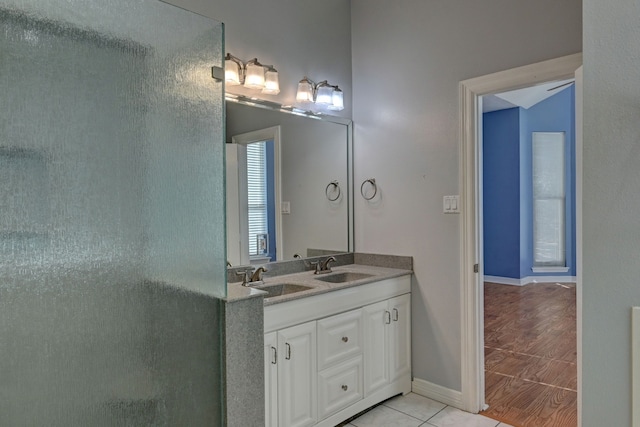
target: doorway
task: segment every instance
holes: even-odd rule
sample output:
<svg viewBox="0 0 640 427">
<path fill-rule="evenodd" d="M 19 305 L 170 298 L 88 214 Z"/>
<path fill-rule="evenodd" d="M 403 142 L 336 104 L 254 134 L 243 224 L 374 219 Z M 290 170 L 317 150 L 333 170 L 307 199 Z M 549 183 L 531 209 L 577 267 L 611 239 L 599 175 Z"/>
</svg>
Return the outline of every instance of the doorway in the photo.
<svg viewBox="0 0 640 427">
<path fill-rule="evenodd" d="M 478 198 L 479 166 L 478 135 L 481 135 L 482 125 L 478 118 L 480 104 L 479 96 L 511 90 L 551 81 L 557 81 L 570 78 L 580 79 L 576 71 L 582 66 L 582 54 L 572 55 L 472 79 L 460 82 L 460 121 L 461 153 L 460 160 L 461 203 L 464 208 L 461 217 L 461 266 L 460 264 L 462 303 L 462 352 L 463 356 L 462 373 L 462 398 L 464 409 L 471 412 L 478 412 L 485 408 L 484 347 L 484 304 L 483 287 L 479 280 L 483 275 L 481 262 L 483 258 L 482 249 L 479 244 L 482 240 L 482 216 Z M 581 316 L 581 290 L 580 281 L 581 253 L 580 242 L 581 212 L 578 204 L 576 215 L 577 242 L 576 246 L 577 260 L 577 283 L 578 349 L 581 342 L 580 320 Z M 578 131 L 576 142 L 576 198 L 581 201 L 581 136 Z M 580 111 L 581 95 L 579 82 L 577 85 L 576 108 L 577 131 L 581 125 Z M 580 351 L 578 351 L 578 419 L 580 415 Z"/>
<path fill-rule="evenodd" d="M 489 407 L 481 414 L 514 425 L 576 425 L 577 380 L 576 361 L 575 231 L 575 91 L 573 78 L 481 97 L 482 138 L 478 141 L 481 163 L 479 170 L 479 205 L 482 210 L 482 248 L 484 312 L 485 397 Z"/>
</svg>

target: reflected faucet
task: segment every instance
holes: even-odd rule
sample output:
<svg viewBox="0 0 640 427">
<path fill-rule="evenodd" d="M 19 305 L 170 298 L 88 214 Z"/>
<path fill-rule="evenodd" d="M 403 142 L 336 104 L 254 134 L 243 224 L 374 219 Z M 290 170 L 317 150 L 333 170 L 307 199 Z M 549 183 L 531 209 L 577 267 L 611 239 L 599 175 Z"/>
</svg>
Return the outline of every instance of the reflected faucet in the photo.
<svg viewBox="0 0 640 427">
<path fill-rule="evenodd" d="M 329 257 L 322 261 L 319 260 L 315 265 L 315 270 L 314 274 L 322 274 L 329 273 L 332 271 L 330 265 L 329 267 L 330 262 L 337 262 L 337 259 L 333 256 L 329 256 Z"/>
<path fill-rule="evenodd" d="M 269 271 L 262 266 L 255 270 L 255 271 L 251 268 L 244 270 L 236 272 L 236 275 L 242 278 L 242 286 L 250 286 L 255 283 L 262 281 L 262 273 Z"/>
<path fill-rule="evenodd" d="M 242 286 L 249 286 L 247 282 L 250 282 L 251 274 L 253 270 L 251 269 L 246 269 L 248 270 L 237 271 L 234 273 L 238 276 L 242 278 Z"/>
<path fill-rule="evenodd" d="M 255 282 L 262 281 L 262 273 L 267 272 L 269 271 L 262 266 L 255 270 L 251 276 L 249 281 L 251 282 Z"/>
</svg>

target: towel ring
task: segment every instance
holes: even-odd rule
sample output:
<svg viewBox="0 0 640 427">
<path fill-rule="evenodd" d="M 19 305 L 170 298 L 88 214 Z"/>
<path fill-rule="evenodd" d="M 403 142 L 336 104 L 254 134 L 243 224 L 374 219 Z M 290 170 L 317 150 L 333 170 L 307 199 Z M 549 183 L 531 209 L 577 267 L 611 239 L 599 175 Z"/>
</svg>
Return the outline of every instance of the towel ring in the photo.
<svg viewBox="0 0 640 427">
<path fill-rule="evenodd" d="M 336 179 L 328 184 L 325 190 L 325 193 L 328 200 L 333 202 L 334 201 L 338 200 L 341 194 L 341 190 L 339 184 L 339 183 Z M 337 190 L 337 195 L 333 198 L 329 195 L 332 193 L 336 192 Z M 331 189 L 332 191 L 329 190 Z"/>
<path fill-rule="evenodd" d="M 377 185 L 375 179 L 376 178 L 369 178 L 362 182 L 361 189 L 360 189 L 362 197 L 367 201 L 371 200 L 376 196 L 377 192 Z M 368 197 L 364 194 L 364 187 L 367 182 L 370 183 L 374 190 L 374 192 L 372 196 Z"/>
</svg>

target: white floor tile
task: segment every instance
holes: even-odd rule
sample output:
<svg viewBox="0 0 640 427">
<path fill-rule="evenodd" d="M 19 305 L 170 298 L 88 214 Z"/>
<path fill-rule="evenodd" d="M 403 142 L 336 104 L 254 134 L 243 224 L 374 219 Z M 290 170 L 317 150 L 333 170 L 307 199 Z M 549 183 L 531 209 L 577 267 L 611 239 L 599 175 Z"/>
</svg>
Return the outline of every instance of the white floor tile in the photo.
<svg viewBox="0 0 640 427">
<path fill-rule="evenodd" d="M 428 423 L 438 427 L 496 427 L 500 422 L 480 415 L 468 413 L 452 407 L 447 407 L 427 421 Z"/>
<path fill-rule="evenodd" d="M 423 421 L 397 411 L 382 405 L 380 405 L 356 419 L 351 421 L 351 424 L 357 427 L 387 427 L 391 426 L 398 427 L 417 427 L 421 425 Z"/>
<path fill-rule="evenodd" d="M 497 427 L 514 427 L 514 426 L 504 423 L 499 423 Z"/>
<path fill-rule="evenodd" d="M 384 403 L 385 406 L 392 408 L 419 419 L 425 421 L 432 417 L 447 406 L 444 404 L 414 393 L 410 393 L 404 396 L 398 396 Z"/>
</svg>

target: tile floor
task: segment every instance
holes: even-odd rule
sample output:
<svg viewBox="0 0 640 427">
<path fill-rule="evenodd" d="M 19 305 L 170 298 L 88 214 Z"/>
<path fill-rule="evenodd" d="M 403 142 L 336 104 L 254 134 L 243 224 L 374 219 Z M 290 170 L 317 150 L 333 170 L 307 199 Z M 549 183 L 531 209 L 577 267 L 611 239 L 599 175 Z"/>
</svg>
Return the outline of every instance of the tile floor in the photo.
<svg viewBox="0 0 640 427">
<path fill-rule="evenodd" d="M 513 427 L 484 416 L 465 412 L 419 395 L 412 393 L 402 396 L 398 396 L 387 401 L 344 425 L 351 427 L 430 427 L 434 426 L 439 427 Z"/>
</svg>

